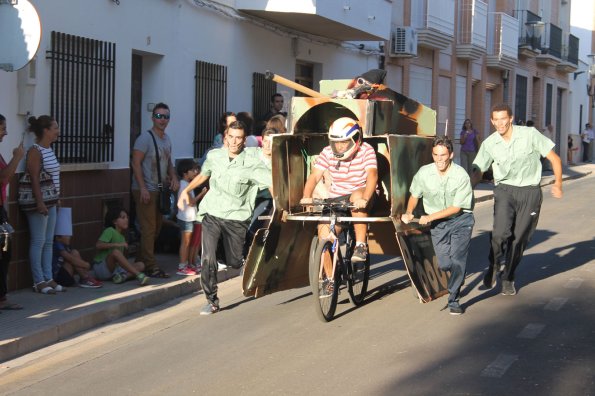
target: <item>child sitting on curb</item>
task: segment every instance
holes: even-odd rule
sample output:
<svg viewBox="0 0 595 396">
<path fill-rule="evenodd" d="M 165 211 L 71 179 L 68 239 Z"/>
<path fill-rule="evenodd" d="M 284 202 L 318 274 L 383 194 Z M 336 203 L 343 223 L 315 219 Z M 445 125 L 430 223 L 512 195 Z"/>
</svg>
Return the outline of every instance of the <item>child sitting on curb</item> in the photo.
<svg viewBox="0 0 595 396">
<path fill-rule="evenodd" d="M 76 249 L 72 249 L 70 243 L 71 239 L 71 235 L 56 235 L 53 246 L 53 256 L 52 267 L 54 280 L 59 284 L 65 286 L 72 286 L 76 284 L 74 277 L 75 272 L 80 277 L 79 286 L 85 288 L 98 288 L 104 285 L 99 281 L 88 275 L 91 268 L 89 263 L 81 258 L 80 254 Z"/>
<path fill-rule="evenodd" d="M 124 254 L 124 250 L 128 248 L 124 233 L 128 228 L 128 214 L 124 209 L 111 207 L 107 212 L 105 218 L 105 228 L 96 244 L 97 252 L 93 260 L 93 268 L 97 277 L 102 280 L 107 280 L 111 279 L 116 284 L 122 283 L 135 277 L 142 287 L 149 282 L 149 278 L 143 273 L 144 269 L 144 263 L 140 262 L 130 263 Z"/>
</svg>

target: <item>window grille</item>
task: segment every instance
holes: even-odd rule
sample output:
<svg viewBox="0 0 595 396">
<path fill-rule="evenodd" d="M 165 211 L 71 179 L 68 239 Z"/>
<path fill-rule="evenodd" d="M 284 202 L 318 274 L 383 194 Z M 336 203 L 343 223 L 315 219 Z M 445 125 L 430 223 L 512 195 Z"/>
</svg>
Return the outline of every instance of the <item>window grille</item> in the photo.
<svg viewBox="0 0 595 396">
<path fill-rule="evenodd" d="M 270 111 L 271 105 L 271 98 L 277 91 L 277 83 L 270 79 L 266 79 L 265 74 L 255 72 L 253 75 L 253 108 L 252 113 L 257 123 L 263 120 L 264 116 Z"/>
<path fill-rule="evenodd" d="M 195 129 L 194 146 L 194 153 L 195 157 L 201 157 L 211 145 L 215 136 L 218 132 L 218 121 L 221 115 L 226 111 L 227 103 L 227 67 L 225 66 L 200 61 L 196 61 Z"/>
<path fill-rule="evenodd" d="M 116 44 L 52 31 L 51 36 L 51 48 L 45 55 L 51 62 L 50 97 L 50 112 L 59 124 L 61 133 L 53 148 L 61 163 L 92 163 L 113 161 L 114 157 L 115 70 L 116 54 Z"/>
</svg>

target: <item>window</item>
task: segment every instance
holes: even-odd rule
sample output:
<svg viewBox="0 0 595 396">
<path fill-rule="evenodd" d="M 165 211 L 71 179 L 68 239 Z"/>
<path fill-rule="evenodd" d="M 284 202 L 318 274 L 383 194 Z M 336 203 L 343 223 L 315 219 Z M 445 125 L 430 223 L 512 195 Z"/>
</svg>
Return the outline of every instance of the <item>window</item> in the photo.
<svg viewBox="0 0 595 396">
<path fill-rule="evenodd" d="M 548 83 L 547 85 L 546 83 L 546 96 L 545 101 L 546 99 L 545 114 L 545 126 L 552 124 L 552 114 L 553 92 L 553 85 Z"/>
<path fill-rule="evenodd" d="M 45 57 L 51 61 L 50 102 L 50 113 L 57 121 L 60 126 L 61 134 L 53 146 L 60 163 L 92 163 L 113 161 L 114 155 L 115 53 L 116 55 L 116 44 L 52 31 L 51 36 L 51 46 Z"/>
<path fill-rule="evenodd" d="M 314 76 L 314 66 L 313 64 L 300 61 L 296 61 L 296 67 L 295 82 L 304 86 L 308 88 L 313 89 L 314 83 L 313 74 Z M 300 92 L 295 91 L 295 96 L 308 96 Z"/>
<path fill-rule="evenodd" d="M 211 145 L 215 136 L 218 132 L 218 124 L 220 116 L 227 110 L 227 98 L 226 94 L 227 86 L 227 67 L 201 61 L 196 61 L 196 87 L 195 110 L 195 124 L 194 153 L 195 157 L 201 157 Z"/>
<path fill-rule="evenodd" d="M 523 76 L 517 74 L 516 79 L 515 107 L 514 114 L 516 120 L 521 120 L 524 122 L 528 121 L 527 116 L 527 77 Z"/>
</svg>

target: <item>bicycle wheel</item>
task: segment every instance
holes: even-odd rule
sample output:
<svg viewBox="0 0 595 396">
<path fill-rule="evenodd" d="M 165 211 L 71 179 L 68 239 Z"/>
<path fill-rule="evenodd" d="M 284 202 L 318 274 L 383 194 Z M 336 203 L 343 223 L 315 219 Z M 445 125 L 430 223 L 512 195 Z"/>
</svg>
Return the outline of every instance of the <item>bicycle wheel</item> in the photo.
<svg viewBox="0 0 595 396">
<path fill-rule="evenodd" d="M 350 300 L 355 306 L 360 306 L 364 301 L 366 295 L 369 277 L 370 266 L 369 254 L 365 262 L 349 262 L 348 266 L 351 273 L 349 274 L 348 281 L 348 292 Z"/>
<path fill-rule="evenodd" d="M 325 272 L 323 263 L 328 262 L 332 262 L 332 243 L 328 241 L 324 242 L 319 242 L 317 236 L 312 240 L 309 267 L 310 282 L 314 299 L 315 308 L 318 316 L 321 320 L 327 322 L 333 319 L 337 304 L 339 291 L 338 272 L 338 264 L 335 270 L 335 275 L 331 276 Z"/>
</svg>

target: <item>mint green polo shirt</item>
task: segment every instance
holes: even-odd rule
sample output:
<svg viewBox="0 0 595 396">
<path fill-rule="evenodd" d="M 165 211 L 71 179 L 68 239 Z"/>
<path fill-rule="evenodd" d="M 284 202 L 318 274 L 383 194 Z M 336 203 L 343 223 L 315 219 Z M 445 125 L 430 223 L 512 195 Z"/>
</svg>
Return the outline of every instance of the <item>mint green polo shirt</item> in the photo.
<svg viewBox="0 0 595 396">
<path fill-rule="evenodd" d="M 436 213 L 449 207 L 457 207 L 467 211 L 471 211 L 473 202 L 473 193 L 469 176 L 465 169 L 453 162 L 445 175 L 440 175 L 434 163 L 429 164 L 421 167 L 415 175 L 410 188 L 411 195 L 417 198 L 423 198 L 423 203 L 424 211 L 429 215 Z"/>
<path fill-rule="evenodd" d="M 200 222 L 206 213 L 226 220 L 248 221 L 251 217 L 254 209 L 255 198 L 258 190 L 270 187 L 272 183 L 272 175 L 271 171 L 260 158 L 259 148 L 246 148 L 236 157 L 230 161 L 227 148 L 221 148 L 209 151 L 201 170 L 201 175 L 209 176 L 209 190 L 200 202 L 197 218 Z"/>
<path fill-rule="evenodd" d="M 552 141 L 533 127 L 513 126 L 512 137 L 507 143 L 498 132 L 494 132 L 483 141 L 473 162 L 483 173 L 492 165 L 494 180 L 496 185 L 500 183 L 518 187 L 539 185 L 541 178 L 542 167 L 539 157 L 545 157 L 555 145 Z"/>
</svg>

